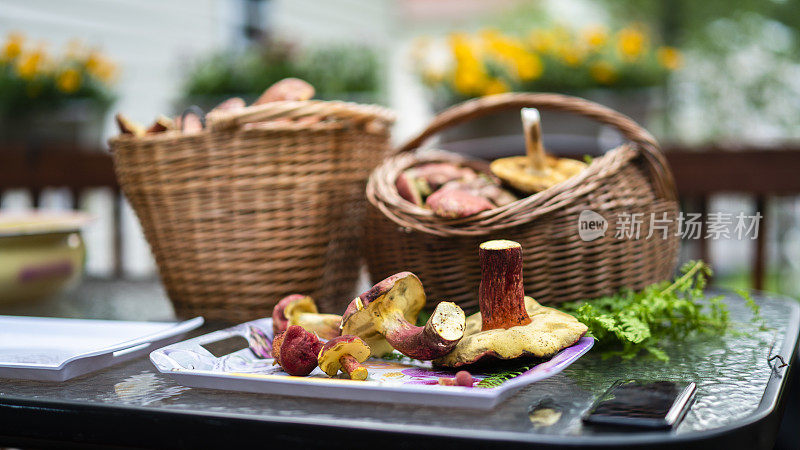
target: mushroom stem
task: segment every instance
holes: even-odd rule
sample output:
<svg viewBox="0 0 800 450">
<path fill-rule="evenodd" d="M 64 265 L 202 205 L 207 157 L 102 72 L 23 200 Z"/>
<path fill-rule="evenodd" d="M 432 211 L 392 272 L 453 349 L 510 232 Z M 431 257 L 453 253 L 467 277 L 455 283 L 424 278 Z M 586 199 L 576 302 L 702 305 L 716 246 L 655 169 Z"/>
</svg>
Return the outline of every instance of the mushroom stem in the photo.
<svg viewBox="0 0 800 450">
<path fill-rule="evenodd" d="M 293 323 L 301 326 L 308 331 L 316 333 L 320 338 L 327 339 L 331 339 L 340 335 L 340 331 L 339 327 L 341 322 L 341 316 L 333 314 L 328 314 L 302 312 L 293 316 Z"/>
<path fill-rule="evenodd" d="M 341 365 L 341 370 L 349 375 L 350 379 L 355 380 L 364 380 L 367 378 L 368 372 L 366 368 L 354 357 L 348 354 L 346 354 L 340 357 L 339 362 Z"/>
<path fill-rule="evenodd" d="M 479 303 L 482 319 L 482 331 L 501 328 L 506 329 L 516 326 L 527 325 L 531 320 L 526 310 L 524 302 L 524 290 L 522 272 L 522 249 L 519 243 L 508 240 L 493 240 L 482 243 L 479 248 L 479 254 L 482 276 L 479 288 Z"/>
<path fill-rule="evenodd" d="M 546 158 L 541 136 L 541 121 L 539 111 L 535 108 L 521 108 L 521 116 L 524 132 L 527 156 L 532 170 L 537 173 L 544 173 L 547 169 Z"/>
<path fill-rule="evenodd" d="M 440 302 L 425 325 L 426 326 L 414 326 L 406 320 L 402 312 L 396 311 L 389 320 L 384 320 L 385 327 L 383 334 L 389 344 L 408 357 L 421 360 L 428 360 L 437 358 L 449 353 L 463 336 L 465 320 L 463 310 L 451 302 Z"/>
</svg>

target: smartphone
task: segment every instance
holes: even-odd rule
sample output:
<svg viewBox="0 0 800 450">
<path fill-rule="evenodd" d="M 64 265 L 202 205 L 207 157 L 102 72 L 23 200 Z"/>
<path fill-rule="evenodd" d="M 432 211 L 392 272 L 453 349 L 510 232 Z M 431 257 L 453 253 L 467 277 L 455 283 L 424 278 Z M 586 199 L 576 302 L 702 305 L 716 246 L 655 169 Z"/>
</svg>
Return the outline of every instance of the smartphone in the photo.
<svg viewBox="0 0 800 450">
<path fill-rule="evenodd" d="M 692 382 L 658 381 L 627 379 L 617 381 L 604 393 L 582 417 L 584 423 L 595 425 L 630 427 L 653 429 L 671 429 L 677 426 L 690 408 L 694 400 L 696 389 L 696 384 Z"/>
</svg>

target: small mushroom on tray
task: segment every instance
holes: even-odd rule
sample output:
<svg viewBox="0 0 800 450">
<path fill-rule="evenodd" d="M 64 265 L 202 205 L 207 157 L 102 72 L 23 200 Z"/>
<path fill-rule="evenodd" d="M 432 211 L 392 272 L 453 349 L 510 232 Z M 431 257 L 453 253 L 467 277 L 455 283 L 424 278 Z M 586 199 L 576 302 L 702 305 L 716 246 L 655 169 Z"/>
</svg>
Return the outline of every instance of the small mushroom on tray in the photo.
<svg viewBox="0 0 800 450">
<path fill-rule="evenodd" d="M 360 337 L 349 335 L 345 335 L 336 337 L 326 342 L 320 351 L 318 357 L 318 363 L 321 370 L 331 377 L 336 376 L 340 369 L 352 380 L 365 380 L 368 375 L 368 369 L 361 364 L 370 356 L 370 348 Z"/>
<path fill-rule="evenodd" d="M 274 359 L 274 364 L 279 364 L 284 371 L 289 374 L 295 376 L 307 376 L 318 366 L 317 357 L 323 345 L 319 340 L 316 335 L 305 330 L 301 326 L 294 325 L 289 327 L 285 331 L 274 338 L 272 345 L 272 355 Z"/>
<path fill-rule="evenodd" d="M 495 359 L 512 359 L 525 356 L 540 357 L 549 357 L 578 341 L 589 330 L 586 326 L 570 315 L 548 307 L 541 306 L 532 299 L 524 296 L 522 269 L 522 249 L 519 243 L 507 240 L 493 240 L 482 243 L 479 247 L 479 253 L 482 277 L 479 288 L 479 302 L 480 312 L 467 319 L 465 335 L 451 352 L 433 361 L 436 366 L 457 367 Z"/>
<path fill-rule="evenodd" d="M 473 387 L 475 380 L 470 372 L 462 370 L 456 373 L 454 377 L 440 377 L 438 381 L 438 385 L 448 386 L 452 386 Z"/>
<path fill-rule="evenodd" d="M 341 316 L 333 314 L 320 314 L 314 301 L 311 297 L 299 294 L 291 294 L 280 300 L 273 309 L 272 316 L 273 322 L 273 331 L 276 336 L 287 329 L 290 325 L 298 325 L 310 332 L 315 333 L 322 339 L 331 339 L 340 335 L 340 330 Z"/>
<path fill-rule="evenodd" d="M 567 158 L 557 158 L 546 154 L 542 143 L 541 132 L 541 123 L 539 111 L 534 108 L 523 108 L 521 111 L 527 155 L 503 158 L 493 161 L 490 166 L 491 171 L 506 184 L 525 194 L 534 194 L 566 180 L 578 174 L 588 166 L 584 162 Z"/>
<path fill-rule="evenodd" d="M 400 272 L 383 280 L 353 300 L 347 308 L 342 319 L 342 334 L 355 335 L 365 340 L 371 349 L 372 356 L 379 357 L 389 353 L 394 349 L 411 358 L 422 360 L 429 360 L 440 357 L 450 352 L 462 337 L 465 324 L 464 311 L 453 302 L 440 302 L 424 326 L 415 326 L 418 314 L 425 304 L 426 298 L 422 283 L 412 272 Z"/>
</svg>

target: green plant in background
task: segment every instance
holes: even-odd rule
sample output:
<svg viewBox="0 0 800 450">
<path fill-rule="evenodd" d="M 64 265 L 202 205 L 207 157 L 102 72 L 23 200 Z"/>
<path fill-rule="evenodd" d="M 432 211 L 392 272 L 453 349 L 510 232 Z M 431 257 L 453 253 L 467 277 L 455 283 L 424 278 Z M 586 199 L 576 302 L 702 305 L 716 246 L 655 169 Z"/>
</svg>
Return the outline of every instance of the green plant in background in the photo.
<svg viewBox="0 0 800 450">
<path fill-rule="evenodd" d="M 301 77 L 311 83 L 324 98 L 340 98 L 345 95 L 374 95 L 380 90 L 380 77 L 381 71 L 378 58 L 375 52 L 365 47 L 356 47 L 344 45 L 336 45 L 312 49 L 300 55 L 297 64 L 297 69 Z"/>
<path fill-rule="evenodd" d="M 0 116 L 7 120 L 17 120 L 39 111 L 58 108 L 68 101 L 78 99 L 94 101 L 100 108 L 106 109 L 113 100 L 111 85 L 116 73 L 116 66 L 97 50 L 87 48 L 76 41 L 71 42 L 62 54 L 50 54 L 43 43 L 35 44 L 28 42 L 23 34 L 15 32 L 8 34 L 0 50 Z"/>
<path fill-rule="evenodd" d="M 571 92 L 595 88 L 635 88 L 659 85 L 664 83 L 670 71 L 677 70 L 682 64 L 682 55 L 676 48 L 657 45 L 655 37 L 644 25 L 634 23 L 613 31 L 601 25 L 588 26 L 578 30 L 559 25 L 532 29 L 524 33 L 504 33 L 494 29 L 485 29 L 477 33 L 453 33 L 448 37 L 444 59 L 434 48 L 438 42 L 427 39 L 420 40 L 413 53 L 417 69 L 426 85 L 439 94 L 455 101 L 467 98 L 511 91 L 552 91 Z"/>
<path fill-rule="evenodd" d="M 185 97 L 226 97 L 238 95 L 244 95 L 256 97 L 265 89 L 278 80 L 291 76 L 296 76 L 294 60 L 295 49 L 286 42 L 273 42 L 268 45 L 252 47 L 242 52 L 223 51 L 202 57 L 191 66 L 183 88 Z"/>
<path fill-rule="evenodd" d="M 302 78 L 315 86 L 317 97 L 331 99 L 351 96 L 372 98 L 376 97 L 380 89 L 381 70 L 377 54 L 372 50 L 364 46 L 337 44 L 302 49 L 283 42 L 273 41 L 266 44 L 252 47 L 242 52 L 226 52 L 216 53 L 202 58 L 191 67 L 183 90 L 185 98 L 194 100 L 203 97 L 216 99 L 233 96 L 255 98 L 273 83 L 287 77 Z"/>
</svg>

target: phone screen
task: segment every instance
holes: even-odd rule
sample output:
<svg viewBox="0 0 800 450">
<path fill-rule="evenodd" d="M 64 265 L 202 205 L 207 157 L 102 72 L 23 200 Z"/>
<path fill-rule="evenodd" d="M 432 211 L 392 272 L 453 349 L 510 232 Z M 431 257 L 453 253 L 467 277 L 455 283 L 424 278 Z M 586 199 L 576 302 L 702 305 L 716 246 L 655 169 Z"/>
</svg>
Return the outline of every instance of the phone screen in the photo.
<svg viewBox="0 0 800 450">
<path fill-rule="evenodd" d="M 584 422 L 595 424 L 627 426 L 653 428 L 670 428 L 676 426 L 688 410 L 694 397 L 695 383 L 667 381 L 619 380 L 601 396 L 583 417 Z"/>
</svg>

